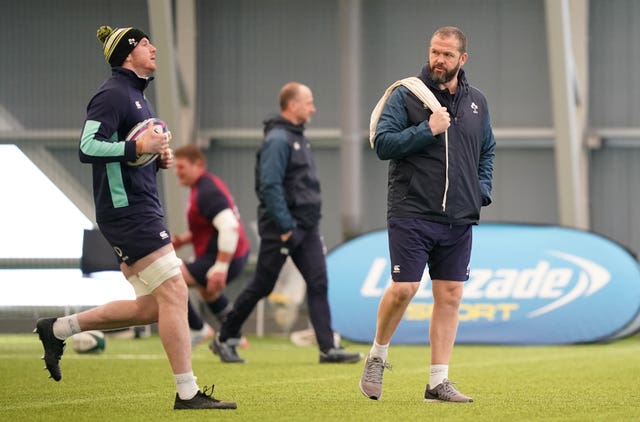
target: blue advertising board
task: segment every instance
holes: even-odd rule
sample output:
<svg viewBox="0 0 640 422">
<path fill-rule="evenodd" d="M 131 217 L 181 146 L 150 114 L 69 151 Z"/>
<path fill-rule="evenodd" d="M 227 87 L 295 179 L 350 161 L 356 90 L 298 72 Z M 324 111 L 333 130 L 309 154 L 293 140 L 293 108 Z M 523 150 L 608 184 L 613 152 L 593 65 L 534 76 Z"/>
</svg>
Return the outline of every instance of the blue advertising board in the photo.
<svg viewBox="0 0 640 422">
<path fill-rule="evenodd" d="M 635 332 L 640 326 L 640 267 L 632 255 L 618 244 L 593 233 L 563 227 L 509 224 L 482 224 L 473 228 L 473 245 L 469 280 L 465 282 L 463 298 L 459 313 L 460 323 L 456 342 L 480 344 L 560 344 L 605 341 Z M 360 236 L 335 248 L 328 254 L 329 296 L 334 328 L 346 338 L 356 341 L 371 342 L 375 333 L 376 317 L 379 300 L 390 280 L 390 266 L 386 229 Z M 398 344 L 428 344 L 428 331 L 433 301 L 429 275 L 426 267 L 420 288 L 405 313 L 392 341 Z"/>
</svg>

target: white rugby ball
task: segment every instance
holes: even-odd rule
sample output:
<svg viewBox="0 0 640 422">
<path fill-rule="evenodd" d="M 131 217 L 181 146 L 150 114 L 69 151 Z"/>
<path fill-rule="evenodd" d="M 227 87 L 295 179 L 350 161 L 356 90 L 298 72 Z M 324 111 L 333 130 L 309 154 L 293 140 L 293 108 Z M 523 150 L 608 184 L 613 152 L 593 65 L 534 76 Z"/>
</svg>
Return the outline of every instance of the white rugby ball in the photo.
<svg viewBox="0 0 640 422">
<path fill-rule="evenodd" d="M 100 331 L 85 331 L 72 336 L 72 348 L 78 353 L 100 353 L 105 349 L 106 341 L 104 333 Z"/>
<path fill-rule="evenodd" d="M 126 138 L 127 141 L 137 140 L 146 129 L 149 123 L 152 122 L 154 131 L 158 133 L 166 133 L 168 130 L 166 123 L 160 119 L 156 118 L 149 118 L 135 125 L 129 132 Z M 138 155 L 136 160 L 131 162 L 127 162 L 128 166 L 143 167 L 155 161 L 159 154 L 144 153 Z"/>
</svg>

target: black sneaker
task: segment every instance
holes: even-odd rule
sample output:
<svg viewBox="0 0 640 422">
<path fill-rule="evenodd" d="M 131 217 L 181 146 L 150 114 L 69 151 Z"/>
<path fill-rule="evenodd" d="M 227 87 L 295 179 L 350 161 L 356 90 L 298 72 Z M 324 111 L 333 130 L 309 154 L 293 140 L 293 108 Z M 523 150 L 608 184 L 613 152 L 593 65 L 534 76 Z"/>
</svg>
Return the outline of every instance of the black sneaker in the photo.
<svg viewBox="0 0 640 422">
<path fill-rule="evenodd" d="M 41 358 L 45 360 L 46 369 L 50 372 L 50 377 L 57 381 L 61 381 L 61 370 L 59 364 L 59 362 L 63 354 L 65 343 L 63 340 L 56 338 L 53 332 L 53 324 L 58 318 L 42 318 L 37 321 L 34 332 L 38 333 L 39 338 L 43 344 L 44 352 L 44 356 Z"/>
<path fill-rule="evenodd" d="M 223 401 L 213 398 L 213 391 L 214 387 L 213 384 L 210 390 L 205 386 L 202 392 L 198 391 L 194 397 L 188 400 L 182 400 L 176 392 L 174 407 L 174 410 L 208 409 L 236 409 L 238 405 L 234 402 Z"/>
<path fill-rule="evenodd" d="M 243 363 L 246 361 L 238 355 L 236 351 L 236 346 L 238 346 L 240 342 L 241 338 L 230 338 L 223 342 L 219 340 L 220 334 L 216 333 L 213 340 L 210 344 L 209 347 L 212 352 L 220 357 L 221 361 L 227 363 Z"/>
<path fill-rule="evenodd" d="M 361 360 L 363 356 L 361 353 L 349 353 L 345 351 L 341 346 L 337 348 L 333 348 L 326 352 L 320 352 L 319 363 L 355 363 Z"/>
</svg>

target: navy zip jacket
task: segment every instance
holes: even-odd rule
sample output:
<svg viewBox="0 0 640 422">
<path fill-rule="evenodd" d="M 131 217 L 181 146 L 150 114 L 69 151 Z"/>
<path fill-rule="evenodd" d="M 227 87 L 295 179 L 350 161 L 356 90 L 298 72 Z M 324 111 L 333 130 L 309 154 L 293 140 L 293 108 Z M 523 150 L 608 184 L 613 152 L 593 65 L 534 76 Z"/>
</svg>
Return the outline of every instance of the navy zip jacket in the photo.
<svg viewBox="0 0 640 422">
<path fill-rule="evenodd" d="M 418 76 L 434 94 L 442 106 L 446 107 L 451 116 L 451 124 L 448 130 L 448 140 L 446 144 L 444 133 L 436 136 L 432 134 L 428 121 L 432 113 L 416 96 L 402 85 L 392 92 L 383 109 L 377 125 L 374 144 L 379 159 L 390 160 L 388 176 L 388 217 L 407 217 L 418 218 L 446 224 L 477 224 L 480 217 L 480 207 L 491 204 L 491 196 L 495 143 L 486 99 L 480 91 L 468 84 L 463 69 L 459 69 L 457 90 L 454 96 L 446 89 L 442 90 L 431 79 L 426 65 Z"/>
<path fill-rule="evenodd" d="M 137 123 L 156 115 L 144 95 L 144 90 L 152 79 L 139 78 L 133 71 L 116 66 L 112 70 L 112 76 L 104 82 L 90 101 L 87 107 L 87 114 L 80 142 L 79 155 L 81 163 L 92 163 L 94 200 L 96 209 L 96 218 L 98 222 L 110 221 L 138 214 L 153 214 L 162 217 L 163 213 L 158 193 L 156 176 L 157 168 L 156 163 L 142 167 L 127 166 L 126 161 L 136 161 L 136 141 L 125 142 L 127 134 Z"/>
<path fill-rule="evenodd" d="M 313 159 L 310 142 L 304 137 L 304 125 L 296 125 L 279 115 L 264 121 L 264 131 L 265 137 L 256 156 L 255 187 L 259 202 L 258 211 L 258 223 L 261 236 L 267 233 L 278 235 L 292 230 L 298 226 L 308 229 L 317 225 L 321 217 L 321 199 L 320 184 L 315 163 Z M 274 233 L 273 227 L 278 230 Z"/>
</svg>

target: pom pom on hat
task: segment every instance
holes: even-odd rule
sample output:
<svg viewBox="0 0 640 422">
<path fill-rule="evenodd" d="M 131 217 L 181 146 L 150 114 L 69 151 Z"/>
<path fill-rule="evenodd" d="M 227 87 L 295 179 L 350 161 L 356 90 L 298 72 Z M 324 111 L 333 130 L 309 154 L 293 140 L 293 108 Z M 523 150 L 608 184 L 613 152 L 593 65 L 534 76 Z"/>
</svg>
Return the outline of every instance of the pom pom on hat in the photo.
<svg viewBox="0 0 640 422">
<path fill-rule="evenodd" d="M 112 67 L 121 66 L 126 58 L 137 45 L 140 40 L 144 38 L 149 38 L 145 33 L 138 29 L 130 27 L 126 28 L 117 28 L 113 29 L 109 26 L 102 26 L 98 28 L 96 35 L 98 39 L 103 45 L 103 52 L 107 61 Z"/>
<path fill-rule="evenodd" d="M 100 42 L 104 44 L 104 43 L 109 35 L 113 32 L 113 29 L 109 26 L 101 26 L 97 31 L 97 37 Z"/>
</svg>

